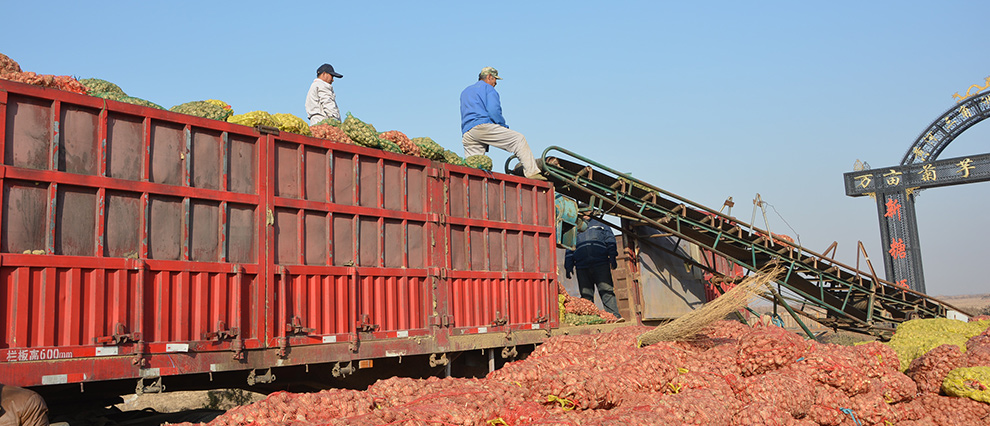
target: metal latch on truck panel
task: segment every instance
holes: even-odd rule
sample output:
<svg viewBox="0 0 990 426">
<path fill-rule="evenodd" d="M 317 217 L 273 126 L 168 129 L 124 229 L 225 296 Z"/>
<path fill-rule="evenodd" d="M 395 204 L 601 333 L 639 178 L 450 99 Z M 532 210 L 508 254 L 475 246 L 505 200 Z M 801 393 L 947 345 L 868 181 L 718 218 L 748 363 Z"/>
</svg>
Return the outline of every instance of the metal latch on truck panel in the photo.
<svg viewBox="0 0 990 426">
<path fill-rule="evenodd" d="M 332 372 L 333 377 L 338 378 L 343 378 L 354 373 L 357 368 L 353 366 L 352 362 L 350 360 L 346 365 L 342 366 L 340 362 L 335 363 Z"/>
<path fill-rule="evenodd" d="M 445 179 L 445 172 L 443 168 L 428 167 L 427 170 L 427 176 L 441 181 Z"/>
<path fill-rule="evenodd" d="M 495 317 L 490 324 L 492 326 L 501 326 L 507 324 L 508 320 L 507 317 L 503 317 L 500 312 L 501 311 L 496 311 L 495 316 Z"/>
<path fill-rule="evenodd" d="M 370 319 L 369 315 L 365 314 L 361 314 L 360 319 L 356 322 L 355 327 L 357 332 L 373 332 L 379 330 L 379 325 L 370 323 Z"/>
<path fill-rule="evenodd" d="M 518 353 L 515 345 L 511 347 L 504 347 L 501 353 L 502 358 L 505 359 L 514 358 L 518 356 Z"/>
<path fill-rule="evenodd" d="M 429 362 L 430 367 L 436 367 L 442 365 L 446 365 L 450 362 L 446 356 L 446 353 L 441 354 L 441 358 L 437 358 L 435 353 L 430 355 Z"/>
<path fill-rule="evenodd" d="M 257 375 L 256 369 L 252 369 L 247 378 L 247 382 L 251 387 L 257 383 L 271 383 L 275 381 L 276 378 L 272 371 L 270 367 L 265 374 L 261 375 Z"/>
<path fill-rule="evenodd" d="M 302 319 L 298 316 L 295 315 L 290 319 L 290 323 L 286 324 L 286 333 L 290 335 L 306 335 L 310 334 L 316 330 L 312 328 L 303 327 L 302 323 Z"/>
<path fill-rule="evenodd" d="M 430 326 L 439 328 L 454 327 L 454 320 L 452 315 L 433 315 L 428 318 Z"/>
<path fill-rule="evenodd" d="M 239 338 L 232 340 L 230 349 L 233 351 L 233 359 L 237 360 L 241 360 L 245 359 L 245 355 L 243 351 L 244 347 L 242 339 Z"/>
<path fill-rule="evenodd" d="M 239 329 L 235 327 L 228 329 L 227 326 L 223 320 L 218 320 L 216 327 L 216 331 L 203 333 L 203 340 L 213 340 L 218 342 L 223 340 L 236 338 L 239 334 Z"/>
<path fill-rule="evenodd" d="M 162 383 L 162 377 L 158 377 L 152 384 L 146 386 L 144 383 L 145 378 L 139 378 L 135 390 L 135 394 L 139 396 L 146 393 L 161 393 L 165 391 L 165 387 Z"/>
<path fill-rule="evenodd" d="M 443 280 L 447 280 L 447 269 L 442 267 L 432 267 L 427 269 L 428 278 Z"/>
<path fill-rule="evenodd" d="M 119 345 L 130 342 L 131 343 L 138 343 L 141 339 L 141 332 L 127 333 L 127 327 L 122 323 L 116 323 L 114 327 L 115 331 L 113 335 L 94 338 L 97 343 L 101 343 L 107 345 Z"/>
<path fill-rule="evenodd" d="M 234 352 L 233 357 L 234 360 L 244 359 L 243 347 L 243 343 L 239 336 L 239 327 L 234 327 L 228 328 L 223 320 L 218 320 L 216 327 L 216 331 L 203 333 L 203 340 L 211 340 L 217 342 L 221 342 L 225 340 L 230 340 L 231 342 L 230 349 Z"/>
<path fill-rule="evenodd" d="M 263 125 L 256 125 L 255 127 L 258 132 L 262 134 L 271 134 L 277 136 L 280 134 L 280 129 L 276 127 Z"/>
<path fill-rule="evenodd" d="M 440 213 L 430 213 L 429 216 L 429 222 L 437 224 L 440 226 L 442 226 L 446 225 L 446 217 L 444 214 Z"/>
</svg>

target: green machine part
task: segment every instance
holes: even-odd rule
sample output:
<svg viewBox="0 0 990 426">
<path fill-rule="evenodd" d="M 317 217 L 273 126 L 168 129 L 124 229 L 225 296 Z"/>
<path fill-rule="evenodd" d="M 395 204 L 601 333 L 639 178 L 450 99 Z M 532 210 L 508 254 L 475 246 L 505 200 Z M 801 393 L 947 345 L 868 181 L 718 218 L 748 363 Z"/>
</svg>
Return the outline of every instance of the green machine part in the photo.
<svg viewBox="0 0 990 426">
<path fill-rule="evenodd" d="M 558 247 L 574 250 L 576 241 L 578 220 L 578 206 L 577 201 L 573 199 L 556 193 L 555 198 L 555 208 L 557 243 Z"/>
</svg>

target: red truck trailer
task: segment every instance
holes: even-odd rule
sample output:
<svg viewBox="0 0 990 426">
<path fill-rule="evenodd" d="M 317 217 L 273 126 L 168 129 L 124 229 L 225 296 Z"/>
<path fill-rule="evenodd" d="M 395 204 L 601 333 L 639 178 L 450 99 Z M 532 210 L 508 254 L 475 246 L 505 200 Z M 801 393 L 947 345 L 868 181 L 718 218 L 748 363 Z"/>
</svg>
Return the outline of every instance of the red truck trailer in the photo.
<svg viewBox="0 0 990 426">
<path fill-rule="evenodd" d="M 0 134 L 3 154 L 0 235 L 0 330 L 0 382 L 37 390 L 50 399 L 175 390 L 342 380 L 360 368 L 387 376 L 399 371 L 412 375 L 479 364 L 485 370 L 560 331 L 553 187 L 548 183 L 258 127 L 254 128 L 35 86 L 0 80 Z"/>
</svg>

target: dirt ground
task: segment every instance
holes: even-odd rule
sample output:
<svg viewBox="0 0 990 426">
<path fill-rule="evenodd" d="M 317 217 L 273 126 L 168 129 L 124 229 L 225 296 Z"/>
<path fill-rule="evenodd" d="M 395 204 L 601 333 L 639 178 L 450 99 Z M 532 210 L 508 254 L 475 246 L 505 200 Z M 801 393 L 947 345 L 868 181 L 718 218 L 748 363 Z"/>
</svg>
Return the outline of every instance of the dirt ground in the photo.
<svg viewBox="0 0 990 426">
<path fill-rule="evenodd" d="M 265 398 L 264 394 L 245 391 L 238 389 L 220 389 L 222 390 L 168 392 L 160 394 L 127 395 L 123 397 L 124 402 L 115 406 L 122 411 L 143 410 L 149 408 L 162 413 L 170 413 L 203 408 L 227 411 L 234 407 L 259 401 Z"/>
<path fill-rule="evenodd" d="M 943 301 L 951 305 L 975 315 L 979 315 L 981 311 L 990 309 L 990 293 L 986 294 L 963 295 L 953 296 L 935 296 L 935 298 Z"/>
</svg>

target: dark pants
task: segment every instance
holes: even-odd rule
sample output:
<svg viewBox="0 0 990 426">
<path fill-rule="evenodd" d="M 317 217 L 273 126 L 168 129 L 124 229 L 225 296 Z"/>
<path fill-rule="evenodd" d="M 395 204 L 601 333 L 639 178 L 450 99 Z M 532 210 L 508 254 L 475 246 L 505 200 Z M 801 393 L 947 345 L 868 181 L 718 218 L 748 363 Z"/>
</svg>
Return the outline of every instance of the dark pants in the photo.
<svg viewBox="0 0 990 426">
<path fill-rule="evenodd" d="M 612 314 L 617 318 L 621 318 L 617 308 L 617 304 L 614 292 L 611 270 L 608 264 L 604 264 L 589 268 L 580 268 L 576 269 L 579 290 L 582 298 L 593 302 L 596 288 L 606 311 Z"/>
</svg>

